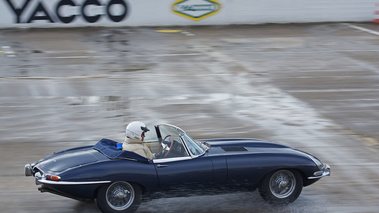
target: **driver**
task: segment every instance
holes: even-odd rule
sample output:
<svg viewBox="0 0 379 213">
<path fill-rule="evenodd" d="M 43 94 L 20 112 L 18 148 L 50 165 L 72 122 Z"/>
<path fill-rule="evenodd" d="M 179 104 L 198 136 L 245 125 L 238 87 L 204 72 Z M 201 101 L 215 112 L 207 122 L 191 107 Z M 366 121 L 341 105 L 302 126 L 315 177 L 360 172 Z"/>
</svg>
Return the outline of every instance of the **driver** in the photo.
<svg viewBox="0 0 379 213">
<path fill-rule="evenodd" d="M 134 121 L 127 125 L 126 130 L 126 136 L 125 141 L 123 144 L 123 150 L 127 150 L 135 153 L 151 160 L 154 158 L 153 154 L 152 154 L 150 149 L 143 143 L 143 141 L 145 137 L 145 132 L 150 131 L 146 126 L 145 124 L 139 121 Z"/>
</svg>

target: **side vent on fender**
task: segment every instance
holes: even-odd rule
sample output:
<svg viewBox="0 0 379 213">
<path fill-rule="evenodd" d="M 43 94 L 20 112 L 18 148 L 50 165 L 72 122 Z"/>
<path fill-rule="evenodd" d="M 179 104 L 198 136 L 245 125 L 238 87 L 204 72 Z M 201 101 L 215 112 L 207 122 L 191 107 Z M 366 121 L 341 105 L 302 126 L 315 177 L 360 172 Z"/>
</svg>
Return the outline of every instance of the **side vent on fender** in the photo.
<svg viewBox="0 0 379 213">
<path fill-rule="evenodd" d="M 222 147 L 223 150 L 227 152 L 231 152 L 242 151 L 249 151 L 244 147 Z"/>
</svg>

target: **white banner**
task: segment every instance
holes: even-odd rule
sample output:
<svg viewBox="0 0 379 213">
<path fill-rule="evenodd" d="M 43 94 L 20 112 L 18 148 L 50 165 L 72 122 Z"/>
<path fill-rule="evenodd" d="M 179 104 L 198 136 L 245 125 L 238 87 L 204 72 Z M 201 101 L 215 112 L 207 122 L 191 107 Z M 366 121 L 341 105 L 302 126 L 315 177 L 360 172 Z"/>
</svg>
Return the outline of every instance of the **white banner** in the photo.
<svg viewBox="0 0 379 213">
<path fill-rule="evenodd" d="M 316 1 L 306 0 L 0 0 L 0 28 L 19 27 L 70 27 L 93 26 L 166 26 L 195 25 L 217 25 L 240 24 L 283 23 L 335 22 L 346 21 L 373 21 L 376 0 L 320 0 Z"/>
</svg>

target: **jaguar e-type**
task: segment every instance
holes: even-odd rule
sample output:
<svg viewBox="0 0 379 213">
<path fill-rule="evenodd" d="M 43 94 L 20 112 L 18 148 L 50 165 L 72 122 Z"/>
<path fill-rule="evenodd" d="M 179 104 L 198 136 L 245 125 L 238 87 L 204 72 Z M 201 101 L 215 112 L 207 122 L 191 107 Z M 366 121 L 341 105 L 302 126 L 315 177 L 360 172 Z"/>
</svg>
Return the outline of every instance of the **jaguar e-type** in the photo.
<svg viewBox="0 0 379 213">
<path fill-rule="evenodd" d="M 250 191 L 257 189 L 262 198 L 269 203 L 276 204 L 286 204 L 296 200 L 304 187 L 313 184 L 321 178 L 330 175 L 330 167 L 312 155 L 291 147 L 256 139 L 218 139 L 194 140 L 181 129 L 175 126 L 166 124 L 162 124 L 152 127 L 150 132 L 146 135 L 145 142 L 155 156 L 153 160 L 147 159 L 135 153 L 120 149 L 120 143 L 104 138 L 94 145 L 74 148 L 54 153 L 34 163 L 25 165 L 25 176 L 35 176 L 36 184 L 40 186 L 39 191 L 52 193 L 80 200 L 95 200 L 101 212 L 136 212 L 143 200 L 156 198 L 177 196 L 200 195 L 225 192 Z"/>
</svg>

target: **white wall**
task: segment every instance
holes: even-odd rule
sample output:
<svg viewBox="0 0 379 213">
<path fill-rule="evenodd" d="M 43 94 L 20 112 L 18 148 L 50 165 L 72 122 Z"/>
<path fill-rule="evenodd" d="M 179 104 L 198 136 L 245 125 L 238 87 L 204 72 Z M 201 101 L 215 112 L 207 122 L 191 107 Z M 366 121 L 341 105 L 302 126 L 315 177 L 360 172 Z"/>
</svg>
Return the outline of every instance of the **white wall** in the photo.
<svg viewBox="0 0 379 213">
<path fill-rule="evenodd" d="M 379 0 L 265 0 L 153 0 L 0 0 L 0 28 L 19 27 L 69 27 L 92 26 L 160 26 L 183 25 L 214 25 L 237 24 L 282 23 L 332 22 L 363 21 L 372 21 L 375 9 L 375 5 Z M 199 14 L 218 9 L 217 2 L 221 5 L 221 9 L 216 13 L 204 17 L 200 17 L 197 21 L 189 16 L 185 16 L 179 15 L 172 10 L 172 4 L 177 3 L 178 7 L 173 8 L 187 8 L 187 13 L 194 16 Z M 111 16 L 107 15 L 107 4 L 113 5 L 109 9 Z M 113 21 L 108 17 L 112 17 L 121 19 L 121 21 Z M 85 20 L 85 16 L 89 17 L 90 22 Z M 62 7 L 56 7 L 61 3 Z M 17 23 L 17 17 L 19 17 L 19 23 Z M 63 20 L 69 23 L 62 23 Z M 15 10 L 19 12 L 17 16 Z M 24 4 L 26 7 L 22 10 Z M 9 6 L 13 5 L 14 9 Z M 99 18 L 95 17 L 100 14 Z M 59 19 L 59 16 L 64 18 Z"/>
</svg>

